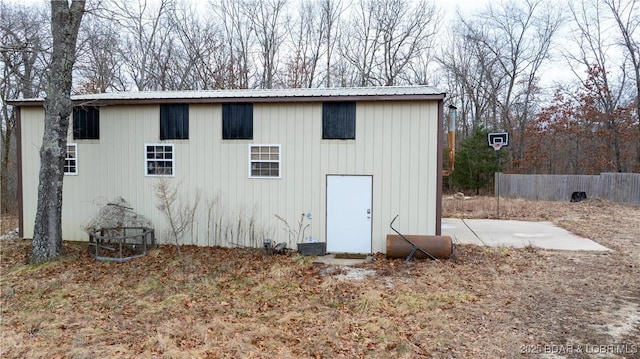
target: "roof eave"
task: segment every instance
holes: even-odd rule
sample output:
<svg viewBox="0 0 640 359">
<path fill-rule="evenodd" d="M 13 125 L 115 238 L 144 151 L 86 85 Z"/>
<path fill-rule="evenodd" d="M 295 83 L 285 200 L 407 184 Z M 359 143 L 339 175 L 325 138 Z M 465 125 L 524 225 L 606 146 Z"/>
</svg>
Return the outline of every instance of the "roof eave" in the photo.
<svg viewBox="0 0 640 359">
<path fill-rule="evenodd" d="M 89 95 L 85 98 L 81 95 L 72 97 L 72 101 L 74 105 L 108 106 L 111 105 L 145 105 L 175 103 L 204 104 L 219 103 L 236 103 L 240 102 L 263 103 L 320 102 L 355 101 L 418 101 L 441 100 L 446 97 L 446 93 L 442 92 L 437 92 L 433 93 L 393 94 L 356 94 L 326 95 L 304 95 L 266 96 L 215 96 L 205 97 L 182 96 L 148 97 L 141 96 L 136 98 L 91 98 L 94 96 Z M 13 106 L 30 107 L 43 106 L 44 102 L 43 98 L 35 98 L 33 99 L 17 99 L 7 100 L 6 103 Z"/>
<path fill-rule="evenodd" d="M 27 107 L 40 106 L 40 107 L 44 105 L 44 99 L 43 99 L 37 98 L 39 99 L 11 99 L 5 100 L 5 103 L 12 106 L 21 107 Z"/>
<path fill-rule="evenodd" d="M 346 96 L 301 96 L 279 97 L 229 97 L 207 98 L 158 98 L 120 99 L 73 100 L 74 104 L 101 106 L 116 105 L 145 105 L 175 103 L 203 104 L 222 103 L 237 103 L 241 102 L 260 103 L 288 103 L 311 102 L 363 101 L 418 101 L 437 100 L 444 99 L 445 94 L 432 94 L 428 95 L 395 95 L 373 96 L 352 95 Z"/>
</svg>

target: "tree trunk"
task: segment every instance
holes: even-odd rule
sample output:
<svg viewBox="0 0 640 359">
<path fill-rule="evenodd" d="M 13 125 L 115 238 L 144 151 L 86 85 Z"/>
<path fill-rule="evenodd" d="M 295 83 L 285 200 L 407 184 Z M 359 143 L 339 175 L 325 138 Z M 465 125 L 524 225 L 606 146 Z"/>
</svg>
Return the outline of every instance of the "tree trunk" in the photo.
<svg viewBox="0 0 640 359">
<path fill-rule="evenodd" d="M 64 163 L 66 152 L 66 141 L 69 124 L 69 116 L 72 110 L 72 103 L 70 97 L 72 82 L 72 69 L 75 59 L 75 50 L 79 26 L 84 12 L 85 0 L 75 0 L 71 2 L 51 0 L 51 27 L 53 38 L 53 50 L 49 75 L 49 79 L 44 107 L 45 111 L 45 122 L 42 146 L 40 150 L 41 162 L 38 191 L 38 201 L 35 221 L 31 255 L 31 263 L 41 263 L 62 255 L 62 196 L 64 173 Z"/>
<path fill-rule="evenodd" d="M 15 121 L 10 121 L 8 111 L 5 111 L 6 127 L 2 134 L 2 158 L 0 164 L 0 200 L 1 204 L 0 212 L 4 214 L 9 212 L 9 192 L 8 185 L 9 171 L 8 173 L 11 145 L 11 140 Z"/>
</svg>

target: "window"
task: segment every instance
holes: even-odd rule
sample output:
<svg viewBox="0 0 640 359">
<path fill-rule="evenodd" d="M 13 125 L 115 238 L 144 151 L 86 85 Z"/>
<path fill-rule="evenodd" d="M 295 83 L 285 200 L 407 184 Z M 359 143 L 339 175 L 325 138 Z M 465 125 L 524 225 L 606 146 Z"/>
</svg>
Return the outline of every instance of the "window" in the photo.
<svg viewBox="0 0 640 359">
<path fill-rule="evenodd" d="M 188 104 L 164 104 L 160 106 L 160 140 L 175 139 L 189 139 L 189 108 Z"/>
<path fill-rule="evenodd" d="M 99 139 L 99 111 L 98 107 L 86 106 L 73 107 L 73 136 L 74 140 L 89 139 Z"/>
<path fill-rule="evenodd" d="M 78 175 L 77 150 L 77 144 L 73 143 L 68 143 L 67 146 L 64 165 L 64 175 Z"/>
<path fill-rule="evenodd" d="M 322 113 L 323 125 L 323 139 L 355 139 L 355 122 L 356 106 L 355 102 L 332 102 L 330 103 L 323 103 Z"/>
<path fill-rule="evenodd" d="M 250 166 L 249 171 L 251 178 L 280 178 L 280 145 L 249 145 L 249 162 Z"/>
<path fill-rule="evenodd" d="M 174 144 L 145 144 L 145 175 L 150 176 L 174 176 Z"/>
<path fill-rule="evenodd" d="M 226 140 L 243 139 L 253 139 L 253 103 L 239 103 L 235 104 L 222 104 L 222 121 L 223 125 L 222 134 L 222 138 Z"/>
</svg>

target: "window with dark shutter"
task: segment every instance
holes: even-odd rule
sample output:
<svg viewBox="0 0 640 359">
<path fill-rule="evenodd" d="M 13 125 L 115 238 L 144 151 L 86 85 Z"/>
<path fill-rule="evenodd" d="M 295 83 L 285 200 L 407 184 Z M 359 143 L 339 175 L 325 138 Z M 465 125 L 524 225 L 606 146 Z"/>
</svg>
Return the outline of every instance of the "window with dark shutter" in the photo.
<svg viewBox="0 0 640 359">
<path fill-rule="evenodd" d="M 323 103 L 322 113 L 323 127 L 323 139 L 341 139 L 346 140 L 351 139 L 355 139 L 355 127 L 356 122 L 355 118 L 356 110 L 356 106 L 355 102 L 330 102 L 328 103 Z"/>
<path fill-rule="evenodd" d="M 225 140 L 248 139 L 253 139 L 253 103 L 235 103 L 233 104 L 222 104 L 222 138 Z"/>
<path fill-rule="evenodd" d="M 73 107 L 73 136 L 74 140 L 91 139 L 99 139 L 99 111 L 98 107 L 86 106 Z"/>
<path fill-rule="evenodd" d="M 177 139 L 189 139 L 189 108 L 188 104 L 164 104 L 160 106 L 160 140 Z"/>
</svg>

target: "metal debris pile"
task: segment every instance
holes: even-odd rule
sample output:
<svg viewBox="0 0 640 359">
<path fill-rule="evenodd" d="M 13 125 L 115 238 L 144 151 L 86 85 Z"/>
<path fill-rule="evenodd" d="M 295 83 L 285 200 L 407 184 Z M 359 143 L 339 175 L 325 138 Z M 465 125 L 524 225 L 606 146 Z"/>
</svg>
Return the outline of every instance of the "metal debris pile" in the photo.
<svg viewBox="0 0 640 359">
<path fill-rule="evenodd" d="M 141 227 L 144 228 L 154 228 L 153 224 L 149 219 L 142 215 L 135 212 L 131 204 L 121 197 L 117 197 L 102 207 L 90 222 L 85 227 L 85 232 L 97 232 L 105 228 Z"/>
</svg>

